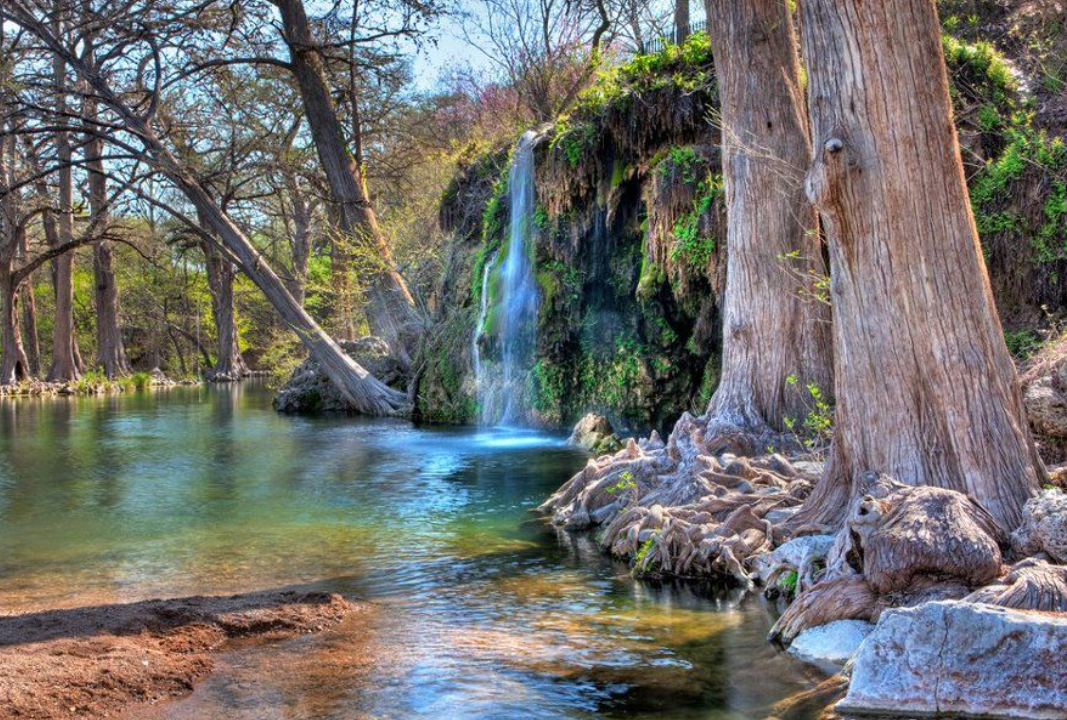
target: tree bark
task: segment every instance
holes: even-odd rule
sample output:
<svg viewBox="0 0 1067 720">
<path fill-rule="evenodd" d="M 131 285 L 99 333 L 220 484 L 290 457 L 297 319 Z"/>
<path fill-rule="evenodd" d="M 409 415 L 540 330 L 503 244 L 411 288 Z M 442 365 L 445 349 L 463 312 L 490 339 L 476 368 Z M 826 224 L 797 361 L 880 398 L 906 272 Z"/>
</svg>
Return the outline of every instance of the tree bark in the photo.
<svg viewBox="0 0 1067 720">
<path fill-rule="evenodd" d="M 25 350 L 28 362 L 28 372 L 31 377 L 39 377 L 41 373 L 41 364 L 40 347 L 35 295 L 31 277 L 23 282 L 20 289 L 22 310 L 22 329 Z M 26 249 L 24 245 L 20 250 L 20 259 L 25 260 L 26 256 Z"/>
<path fill-rule="evenodd" d="M 66 253 L 53 260 L 53 277 L 55 296 L 55 307 L 53 333 L 52 362 L 47 377 L 48 382 L 62 382 L 76 380 L 80 374 L 74 350 L 75 336 L 74 329 L 73 253 Z M 56 238 L 57 246 L 65 245 L 73 240 L 73 182 L 71 166 L 72 154 L 68 132 L 58 131 L 56 135 L 56 155 L 60 168 L 57 173 L 59 187 Z M 66 122 L 66 64 L 60 56 L 53 55 L 53 70 L 56 92 L 56 114 L 62 124 Z M 62 38 L 62 29 L 56 20 L 56 35 Z"/>
<path fill-rule="evenodd" d="M 929 485 L 968 493 L 1009 530 L 1020 524 L 1023 506 L 1046 476 L 1026 423 L 1015 368 L 1006 350 L 970 208 L 952 116 L 936 6 L 931 0 L 806 0 L 802 3 L 804 47 L 808 65 L 810 110 L 816 150 L 807 181 L 809 195 L 821 213 L 830 244 L 836 363 L 836 432 L 830 466 L 796 521 L 838 522 L 863 470 L 884 472 L 909 485 Z"/>
<path fill-rule="evenodd" d="M 108 379 L 112 379 L 129 374 L 130 370 L 126 355 L 121 332 L 119 293 L 113 266 L 113 254 L 110 241 L 104 239 L 93 246 L 93 257 L 97 342 L 96 361 Z M 90 134 L 86 139 L 85 151 L 88 174 L 88 183 L 90 210 L 100 232 L 106 232 L 108 220 L 107 178 L 104 174 L 103 141 Z M 96 99 L 88 92 L 83 100 L 83 112 L 88 122 L 95 122 L 97 117 Z M 87 52 L 92 63 L 91 47 Z"/>
<path fill-rule="evenodd" d="M 293 215 L 293 236 L 291 242 L 292 263 L 291 276 L 288 280 L 287 287 L 290 293 L 301 306 L 305 303 L 309 256 L 311 251 L 312 215 L 312 207 L 299 184 L 299 180 L 294 173 L 286 172 L 284 177 Z"/>
<path fill-rule="evenodd" d="M 372 332 L 385 340 L 402 364 L 409 364 L 423 323 L 405 282 L 395 267 L 389 246 L 379 227 L 375 211 L 367 189 L 364 171 L 345 143 L 341 126 L 327 83 L 322 55 L 313 36 L 302 0 L 274 0 L 281 13 L 284 39 L 290 51 L 290 63 L 299 87 L 312 136 L 340 218 L 341 235 L 334 251 L 335 272 L 351 273 L 351 248 L 360 250 L 360 261 L 371 265 L 365 272 L 360 268 L 366 295 L 366 314 Z M 339 288 L 343 294 L 351 293 L 348 284 Z M 339 298 L 346 308 L 351 299 Z"/>
<path fill-rule="evenodd" d="M 205 255 L 207 275 L 217 339 L 216 361 L 209 375 L 209 379 L 215 382 L 236 382 L 248 375 L 249 371 L 243 359 L 239 347 L 235 313 L 233 287 L 235 272 L 233 265 L 211 244 L 206 242 L 202 245 Z"/>
<path fill-rule="evenodd" d="M 15 166 L 14 135 L 0 140 L 0 187 L 3 191 L 0 195 L 0 283 L 0 325 L 0 384 L 13 384 L 28 376 L 29 366 L 22 342 L 18 321 L 18 297 L 14 279 L 14 262 L 21 244 L 25 243 L 25 228 L 21 223 L 20 190 L 10 190 L 16 183 Z"/>
<path fill-rule="evenodd" d="M 676 44 L 682 44 L 688 37 L 691 33 L 690 12 L 689 0 L 675 0 L 674 5 L 674 39 Z"/>
<path fill-rule="evenodd" d="M 0 359 L 0 384 L 14 384 L 29 377 L 29 366 L 22 342 L 18 321 L 18 294 L 12 283 L 12 269 L 9 263 L 2 263 L 0 270 L 0 312 L 2 312 L 2 335 L 0 339 L 2 343 L 2 359 Z"/>
<path fill-rule="evenodd" d="M 808 382 L 828 391 L 832 375 L 829 307 L 813 297 L 810 284 L 825 274 L 815 214 L 804 193 L 803 172 L 810 154 L 793 27 L 785 0 L 705 0 L 720 95 L 724 178 L 727 204 L 727 275 L 724 304 L 722 379 L 708 407 L 709 427 L 737 428 L 757 435 L 783 432 L 786 418 L 802 419 L 810 401 L 803 393 Z"/>
</svg>

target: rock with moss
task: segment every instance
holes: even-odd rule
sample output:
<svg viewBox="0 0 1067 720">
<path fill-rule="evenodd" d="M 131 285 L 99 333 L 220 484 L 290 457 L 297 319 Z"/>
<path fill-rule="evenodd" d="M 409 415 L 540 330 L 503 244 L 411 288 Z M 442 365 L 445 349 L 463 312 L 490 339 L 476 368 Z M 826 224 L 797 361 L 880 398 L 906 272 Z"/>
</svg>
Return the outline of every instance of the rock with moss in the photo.
<svg viewBox="0 0 1067 720">
<path fill-rule="evenodd" d="M 622 448 L 622 442 L 615 433 L 610 421 L 605 416 L 589 412 L 575 426 L 568 440 L 569 444 L 586 449 L 596 455 L 602 455 L 616 452 Z"/>
<path fill-rule="evenodd" d="M 296 368 L 288 381 L 278 390 L 273 402 L 276 411 L 288 414 L 310 414 L 322 412 L 352 412 L 353 408 L 329 379 L 315 359 L 309 357 Z M 345 353 L 378 379 L 395 389 L 406 390 L 408 378 L 401 365 L 391 354 L 388 346 L 381 338 L 369 336 L 353 341 L 337 341 Z"/>
</svg>

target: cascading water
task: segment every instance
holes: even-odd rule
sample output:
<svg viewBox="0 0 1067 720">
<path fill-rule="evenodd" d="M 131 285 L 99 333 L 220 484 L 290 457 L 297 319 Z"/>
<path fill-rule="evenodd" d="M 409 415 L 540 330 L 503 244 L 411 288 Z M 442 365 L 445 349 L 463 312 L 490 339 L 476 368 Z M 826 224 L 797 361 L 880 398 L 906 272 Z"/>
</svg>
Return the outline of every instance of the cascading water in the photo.
<svg viewBox="0 0 1067 720">
<path fill-rule="evenodd" d="M 489 283 L 490 275 L 497 258 L 497 252 L 484 265 L 481 282 L 481 298 L 479 316 L 472 339 L 472 359 L 479 402 L 479 424 L 486 424 L 488 415 L 491 410 L 487 403 L 482 391 L 488 385 L 488 375 L 486 366 L 482 361 L 481 345 L 480 341 L 484 333 L 489 309 Z"/>
<path fill-rule="evenodd" d="M 496 256 L 487 263 L 482 280 L 482 304 L 478 326 L 475 330 L 473 349 L 481 425 L 520 425 L 530 416 L 527 409 L 528 381 L 533 365 L 539 295 L 533 271 L 534 244 L 532 236 L 535 205 L 534 172 L 534 148 L 538 135 L 531 131 L 523 135 L 515 149 L 509 174 L 510 232 L 506 247 L 501 251 L 499 269 L 500 278 L 499 307 L 493 308 L 490 303 L 491 277 Z M 484 336 L 496 333 L 499 343 L 499 369 L 490 369 L 479 344 Z"/>
</svg>

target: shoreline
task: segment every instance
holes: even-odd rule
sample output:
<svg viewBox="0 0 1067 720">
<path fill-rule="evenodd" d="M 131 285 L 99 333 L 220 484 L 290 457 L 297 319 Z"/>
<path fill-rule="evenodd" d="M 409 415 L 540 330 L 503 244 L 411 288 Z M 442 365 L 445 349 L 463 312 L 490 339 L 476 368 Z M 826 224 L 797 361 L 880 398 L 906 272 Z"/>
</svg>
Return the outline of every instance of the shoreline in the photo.
<svg viewBox="0 0 1067 720">
<path fill-rule="evenodd" d="M 31 612 L 0 617 L 0 720 L 54 720 L 60 718 L 110 718 L 141 707 L 175 700 L 186 696 L 213 671 L 218 654 L 225 651 L 230 641 L 245 638 L 276 640 L 329 630 L 365 606 L 333 593 L 289 590 L 275 590 L 227 596 L 198 596 Z"/>
</svg>

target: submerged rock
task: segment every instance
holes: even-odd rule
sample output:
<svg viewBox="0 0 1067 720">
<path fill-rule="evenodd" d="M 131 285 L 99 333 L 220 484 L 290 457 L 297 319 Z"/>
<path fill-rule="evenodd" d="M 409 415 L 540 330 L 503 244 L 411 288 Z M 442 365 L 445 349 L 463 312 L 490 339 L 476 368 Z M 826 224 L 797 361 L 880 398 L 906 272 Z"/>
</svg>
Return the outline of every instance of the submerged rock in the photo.
<svg viewBox="0 0 1067 720">
<path fill-rule="evenodd" d="M 874 629 L 874 624 L 860 620 L 841 620 L 808 629 L 800 633 L 789 647 L 788 652 L 801 659 L 822 666 L 833 665 L 842 666 L 854 655 L 865 639 Z"/>
<path fill-rule="evenodd" d="M 841 713 L 908 714 L 957 714 L 980 717 L 1058 719 L 1067 717 L 1067 672 L 1063 672 L 1063 658 L 1067 656 L 1067 617 L 1020 611 L 956 601 L 942 601 L 883 613 L 874 632 L 866 638 L 855 658 L 848 694 L 835 708 Z"/>
<path fill-rule="evenodd" d="M 594 413 L 588 413 L 576 424 L 568 440 L 569 444 L 581 447 L 597 455 L 601 455 L 616 452 L 622 448 L 622 443 L 615 433 L 610 421 L 604 416 Z"/>
<path fill-rule="evenodd" d="M 279 390 L 273 401 L 275 409 L 283 413 L 296 414 L 339 411 L 352 411 L 351 407 L 340 392 L 327 377 L 316 360 L 309 357 L 295 369 L 291 377 Z M 345 353 L 378 379 L 395 389 L 405 390 L 407 378 L 400 363 L 392 356 L 386 343 L 378 337 L 368 336 L 354 341 L 337 341 Z"/>
</svg>

